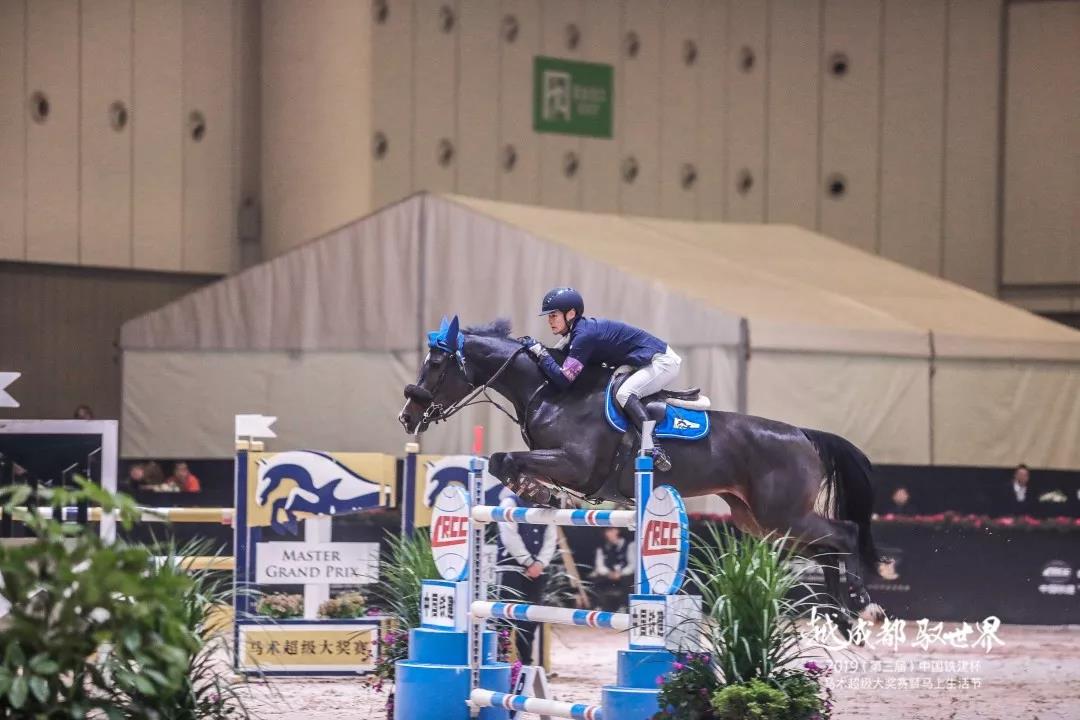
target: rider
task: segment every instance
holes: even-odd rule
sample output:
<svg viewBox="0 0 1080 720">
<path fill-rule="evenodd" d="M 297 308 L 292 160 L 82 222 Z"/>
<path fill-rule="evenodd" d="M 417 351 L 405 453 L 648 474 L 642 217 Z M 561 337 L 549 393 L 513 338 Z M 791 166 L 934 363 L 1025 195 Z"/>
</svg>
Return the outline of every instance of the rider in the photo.
<svg viewBox="0 0 1080 720">
<path fill-rule="evenodd" d="M 542 370 L 552 383 L 561 389 L 568 389 L 587 364 L 606 363 L 614 367 L 629 365 L 637 368 L 616 392 L 616 400 L 640 433 L 648 416 L 641 399 L 664 388 L 674 380 L 680 369 L 681 359 L 665 342 L 638 328 L 616 321 L 584 316 L 584 302 L 580 293 L 570 287 L 557 287 L 548 292 L 543 299 L 541 316 L 546 315 L 553 334 L 562 336 L 554 348 L 567 350 L 566 358 L 561 367 L 540 342 L 529 345 L 529 352 L 535 356 Z M 661 471 L 671 470 L 671 460 L 656 440 L 654 431 L 653 457 L 656 468 Z"/>
</svg>

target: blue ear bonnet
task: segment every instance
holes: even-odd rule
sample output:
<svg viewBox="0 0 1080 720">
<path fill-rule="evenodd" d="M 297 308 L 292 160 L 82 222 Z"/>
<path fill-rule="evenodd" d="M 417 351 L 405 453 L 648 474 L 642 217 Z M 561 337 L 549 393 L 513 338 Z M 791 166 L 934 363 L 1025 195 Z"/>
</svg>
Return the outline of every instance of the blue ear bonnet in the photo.
<svg viewBox="0 0 1080 720">
<path fill-rule="evenodd" d="M 460 336 L 457 339 L 457 350 L 452 350 L 447 337 L 440 331 L 430 331 L 428 334 L 428 345 L 430 349 L 438 349 L 450 353 L 463 350 L 464 337 Z"/>
<path fill-rule="evenodd" d="M 438 349 L 453 354 L 463 351 L 464 341 L 464 335 L 459 332 L 459 323 L 456 315 L 450 322 L 444 316 L 438 331 L 432 331 L 428 333 L 428 345 L 430 349 Z"/>
</svg>

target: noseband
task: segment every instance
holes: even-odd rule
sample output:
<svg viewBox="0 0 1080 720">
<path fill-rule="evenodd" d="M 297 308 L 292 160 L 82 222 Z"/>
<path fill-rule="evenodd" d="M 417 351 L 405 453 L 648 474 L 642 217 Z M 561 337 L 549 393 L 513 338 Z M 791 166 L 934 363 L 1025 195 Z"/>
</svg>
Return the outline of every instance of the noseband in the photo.
<svg viewBox="0 0 1080 720">
<path fill-rule="evenodd" d="M 433 400 L 447 377 L 451 362 L 445 362 L 439 375 L 430 391 L 419 385 L 413 384 L 407 385 L 404 391 L 405 397 L 418 403 L 423 407 L 424 412 L 419 425 L 425 427 L 433 422 L 437 423 L 448 418 L 453 407 L 446 409 L 442 403 L 437 403 Z M 465 367 L 464 356 L 455 351 L 452 355 L 461 369 L 466 381 L 471 387 L 475 387 L 469 380 Z"/>
</svg>

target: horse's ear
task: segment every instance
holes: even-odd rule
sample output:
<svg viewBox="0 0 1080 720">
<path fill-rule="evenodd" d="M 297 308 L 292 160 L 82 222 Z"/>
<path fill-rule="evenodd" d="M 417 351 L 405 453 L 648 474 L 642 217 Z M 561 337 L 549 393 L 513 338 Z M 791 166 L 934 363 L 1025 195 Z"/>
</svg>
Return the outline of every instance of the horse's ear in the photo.
<svg viewBox="0 0 1080 720">
<path fill-rule="evenodd" d="M 447 326 L 446 339 L 447 345 L 451 352 L 455 352 L 458 348 L 459 324 L 458 316 L 455 315 L 450 321 L 448 327 Z"/>
<path fill-rule="evenodd" d="M 440 324 L 439 333 L 444 336 L 449 327 L 449 321 L 447 317 L 443 316 Z"/>
</svg>

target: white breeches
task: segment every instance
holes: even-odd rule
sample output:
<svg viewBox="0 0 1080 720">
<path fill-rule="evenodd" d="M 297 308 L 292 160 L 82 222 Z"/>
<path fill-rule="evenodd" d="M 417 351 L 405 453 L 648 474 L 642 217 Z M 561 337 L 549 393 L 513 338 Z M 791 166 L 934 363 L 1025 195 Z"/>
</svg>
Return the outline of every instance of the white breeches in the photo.
<svg viewBox="0 0 1080 720">
<path fill-rule="evenodd" d="M 631 394 L 642 398 L 664 389 L 678 376 L 681 365 L 681 359 L 669 346 L 664 353 L 659 353 L 653 356 L 649 365 L 643 366 L 632 374 L 622 385 L 616 393 L 616 400 L 621 408 Z"/>
</svg>

